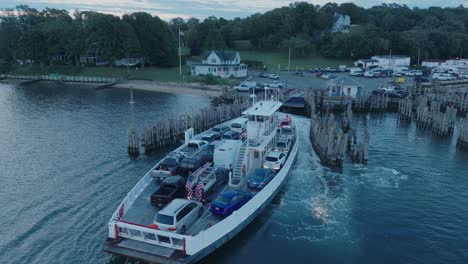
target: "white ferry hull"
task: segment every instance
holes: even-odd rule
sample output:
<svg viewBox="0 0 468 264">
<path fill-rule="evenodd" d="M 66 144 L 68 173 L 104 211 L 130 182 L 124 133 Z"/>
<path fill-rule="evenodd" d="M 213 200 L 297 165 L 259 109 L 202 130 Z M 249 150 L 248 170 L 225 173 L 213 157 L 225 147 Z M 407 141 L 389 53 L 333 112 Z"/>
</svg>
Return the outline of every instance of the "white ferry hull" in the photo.
<svg viewBox="0 0 468 264">
<path fill-rule="evenodd" d="M 298 139 L 298 132 L 295 128 L 296 138 L 293 146 L 283 167 L 273 179 L 246 204 L 230 216 L 213 226 L 205 230 L 194 236 L 185 236 L 183 239 L 183 250 L 178 249 L 178 253 L 183 251 L 183 254 L 175 254 L 174 252 L 166 254 L 162 254 L 166 249 L 162 246 L 147 244 L 142 241 L 125 241 L 138 246 L 126 246 L 120 241 L 110 241 L 104 245 L 104 251 L 114 254 L 142 260 L 151 263 L 194 263 L 204 258 L 226 243 L 235 236 L 256 218 L 262 211 L 276 196 L 280 191 L 286 182 L 290 170 L 296 159 L 299 144 Z M 141 250 L 138 245 L 146 248 L 147 250 Z M 110 222 L 109 227 L 114 226 Z"/>
</svg>

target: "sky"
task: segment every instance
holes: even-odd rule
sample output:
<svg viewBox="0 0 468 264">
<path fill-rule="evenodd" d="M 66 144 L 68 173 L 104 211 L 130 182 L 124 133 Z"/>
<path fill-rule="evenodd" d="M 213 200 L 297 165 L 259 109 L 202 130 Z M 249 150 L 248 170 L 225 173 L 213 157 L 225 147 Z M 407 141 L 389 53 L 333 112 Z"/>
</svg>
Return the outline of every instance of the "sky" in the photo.
<svg viewBox="0 0 468 264">
<path fill-rule="evenodd" d="M 262 13 L 275 8 L 288 5 L 297 1 L 279 0 L 18 0 L 0 0 L 0 8 L 11 8 L 20 4 L 24 4 L 34 8 L 41 9 L 45 7 L 64 9 L 71 11 L 78 9 L 85 11 L 91 10 L 106 13 L 121 15 L 138 11 L 144 11 L 160 17 L 165 20 L 169 20 L 175 17 L 180 17 L 185 18 L 194 17 L 202 19 L 212 15 L 229 19 L 237 17 L 244 17 L 258 12 Z M 369 7 L 383 3 L 392 3 L 405 4 L 411 7 L 417 6 L 421 8 L 426 8 L 431 6 L 450 7 L 455 7 L 461 4 L 468 8 L 468 0 L 421 0 L 417 1 L 411 0 L 358 0 L 354 1 L 346 0 L 335 0 L 336 3 L 353 2 L 360 6 Z M 314 4 L 323 5 L 331 0 L 315 0 L 313 1 L 306 1 Z"/>
</svg>

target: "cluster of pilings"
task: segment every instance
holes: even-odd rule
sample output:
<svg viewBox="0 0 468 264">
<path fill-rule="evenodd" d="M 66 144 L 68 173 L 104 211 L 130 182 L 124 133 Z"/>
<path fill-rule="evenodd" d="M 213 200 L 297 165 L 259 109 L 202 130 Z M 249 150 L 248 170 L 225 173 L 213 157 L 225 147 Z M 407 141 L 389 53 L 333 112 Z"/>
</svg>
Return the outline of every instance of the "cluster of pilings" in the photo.
<svg viewBox="0 0 468 264">
<path fill-rule="evenodd" d="M 143 140 L 145 149 L 145 153 L 148 153 L 171 144 L 177 143 L 183 138 L 185 130 L 189 128 L 194 128 L 195 132 L 198 133 L 206 130 L 218 124 L 234 118 L 240 116 L 242 111 L 248 107 L 248 100 L 237 100 L 231 104 L 222 104 L 216 107 L 205 108 L 201 109 L 199 113 L 191 113 L 175 114 L 171 117 L 167 119 L 157 121 L 156 123 L 144 129 Z"/>
<path fill-rule="evenodd" d="M 363 143 L 358 143 L 355 129 L 351 127 L 352 113 L 352 104 L 350 100 L 347 100 L 346 111 L 341 120 L 341 129 L 336 127 L 334 115 L 327 112 L 325 116 L 321 110 L 322 118 L 317 114 L 317 110 L 323 109 L 323 107 L 316 107 L 316 102 L 323 104 L 323 94 L 315 92 L 306 97 L 306 105 L 309 107 L 311 116 L 310 137 L 313 148 L 323 164 L 334 167 L 342 167 L 345 154 L 348 149 L 352 161 L 358 163 L 367 164 L 368 158 L 368 148 L 369 136 L 367 131 Z"/>
<path fill-rule="evenodd" d="M 128 134 L 128 151 L 129 155 L 134 156 L 138 156 L 140 152 L 139 151 L 139 143 L 137 134 L 134 128 L 130 128 Z"/>
<path fill-rule="evenodd" d="M 466 118 L 465 118 L 461 120 L 460 124 L 458 137 L 457 141 L 457 145 L 462 148 L 468 148 L 468 119 Z"/>
<path fill-rule="evenodd" d="M 352 130 L 351 133 L 353 142 L 350 145 L 350 152 L 351 160 L 356 163 L 366 164 L 367 166 L 368 158 L 368 154 L 369 138 L 369 133 L 367 129 L 367 127 L 364 132 L 364 137 L 363 142 L 359 143 L 357 141 L 356 130 Z"/>
<path fill-rule="evenodd" d="M 406 120 L 409 121 L 412 119 L 413 104 L 411 99 L 410 98 L 406 98 L 399 101 L 399 106 L 398 111 L 400 119 Z"/>
<path fill-rule="evenodd" d="M 315 151 L 321 160 L 323 164 L 335 167 L 342 167 L 343 165 L 344 154 L 346 150 L 348 138 L 348 134 L 341 131 L 343 130 L 337 131 L 334 119 L 334 115 L 330 114 L 327 118 L 325 126 L 320 119 L 315 113 L 311 117 L 310 136 L 312 145 Z"/>
</svg>

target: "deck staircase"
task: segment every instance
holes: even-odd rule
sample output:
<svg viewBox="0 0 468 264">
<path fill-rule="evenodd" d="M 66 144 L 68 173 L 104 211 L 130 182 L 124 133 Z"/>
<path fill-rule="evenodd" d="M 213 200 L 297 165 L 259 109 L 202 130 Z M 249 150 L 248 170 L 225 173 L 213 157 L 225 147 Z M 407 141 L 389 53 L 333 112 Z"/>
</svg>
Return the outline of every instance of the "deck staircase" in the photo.
<svg viewBox="0 0 468 264">
<path fill-rule="evenodd" d="M 239 153 L 236 162 L 231 180 L 229 185 L 232 187 L 236 187 L 240 185 L 242 182 L 242 166 L 244 162 L 245 154 L 246 156 L 247 147 L 245 143 L 243 143 L 239 151 Z"/>
</svg>

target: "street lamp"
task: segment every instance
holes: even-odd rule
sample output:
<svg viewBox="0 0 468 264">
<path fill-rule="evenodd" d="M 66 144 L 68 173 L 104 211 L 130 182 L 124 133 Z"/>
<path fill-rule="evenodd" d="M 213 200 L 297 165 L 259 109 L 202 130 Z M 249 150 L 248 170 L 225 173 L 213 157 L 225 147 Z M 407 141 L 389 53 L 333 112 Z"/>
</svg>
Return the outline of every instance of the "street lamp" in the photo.
<svg viewBox="0 0 468 264">
<path fill-rule="evenodd" d="M 353 52 L 350 53 L 349 65 L 352 66 L 351 62 L 352 60 L 352 56 L 354 56 Z"/>
</svg>

